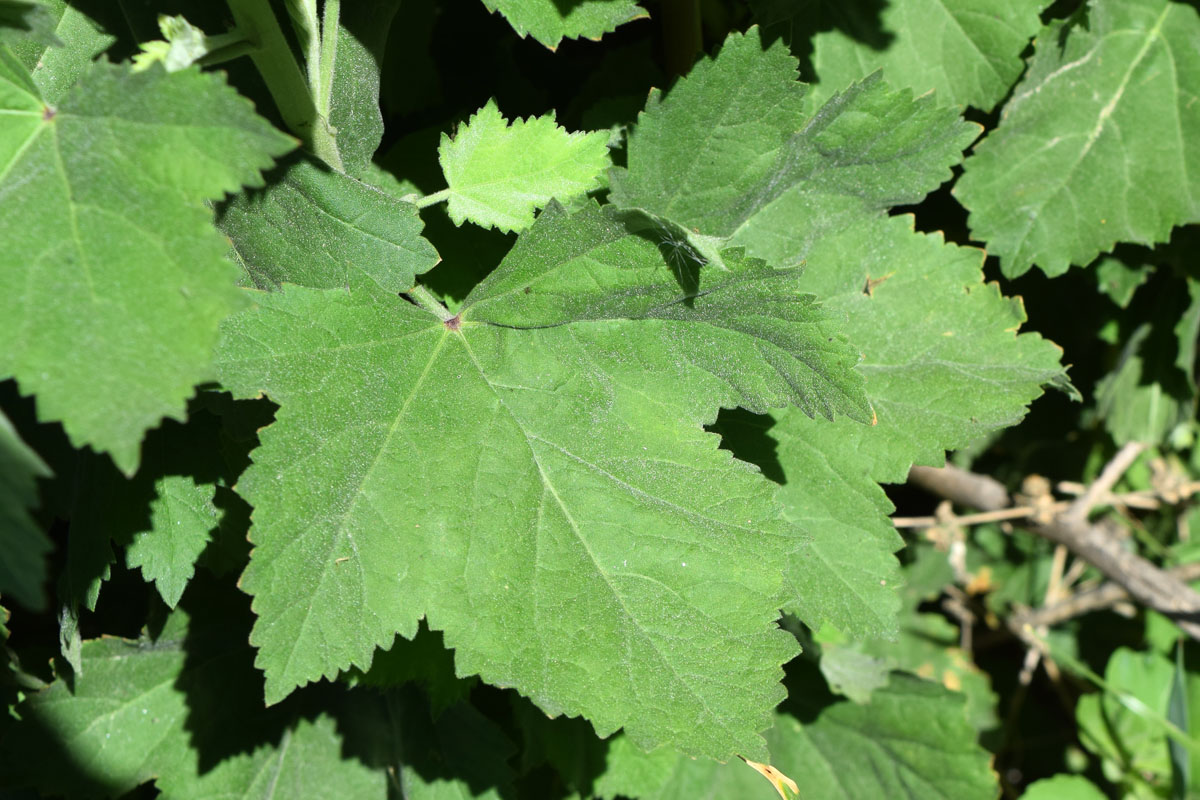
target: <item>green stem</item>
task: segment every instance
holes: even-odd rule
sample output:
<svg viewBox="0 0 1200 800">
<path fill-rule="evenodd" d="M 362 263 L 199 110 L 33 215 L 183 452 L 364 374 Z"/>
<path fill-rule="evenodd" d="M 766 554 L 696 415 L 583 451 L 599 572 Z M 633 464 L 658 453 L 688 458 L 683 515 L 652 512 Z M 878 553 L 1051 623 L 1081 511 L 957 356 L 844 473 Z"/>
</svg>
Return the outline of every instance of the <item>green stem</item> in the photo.
<svg viewBox="0 0 1200 800">
<path fill-rule="evenodd" d="M 445 322 L 455 317 L 428 289 L 419 284 L 415 284 L 406 294 L 422 308 L 438 317 L 441 321 Z"/>
<path fill-rule="evenodd" d="M 257 43 L 258 48 L 251 56 L 278 108 L 286 126 L 306 143 L 311 145 L 317 114 L 304 76 L 292 53 L 267 0 L 227 0 L 237 27 L 244 32 L 247 38 Z"/>
<path fill-rule="evenodd" d="M 450 195 L 451 190 L 448 188 L 420 198 L 413 202 L 419 208 L 425 208 L 447 199 Z"/>
<path fill-rule="evenodd" d="M 338 43 L 340 8 L 340 0 L 326 0 L 324 7 L 321 28 L 321 38 L 319 79 L 320 91 L 315 95 L 317 108 L 322 117 L 328 120 L 331 112 L 332 87 Z"/>
<path fill-rule="evenodd" d="M 227 0 L 237 26 L 247 38 L 259 45 L 250 55 L 275 101 L 286 126 L 303 141 L 307 149 L 334 169 L 344 171 L 336 141 L 326 119 L 318 113 L 310 87 L 292 53 L 268 0 Z M 312 31 L 313 39 L 317 38 L 317 31 Z"/>
</svg>

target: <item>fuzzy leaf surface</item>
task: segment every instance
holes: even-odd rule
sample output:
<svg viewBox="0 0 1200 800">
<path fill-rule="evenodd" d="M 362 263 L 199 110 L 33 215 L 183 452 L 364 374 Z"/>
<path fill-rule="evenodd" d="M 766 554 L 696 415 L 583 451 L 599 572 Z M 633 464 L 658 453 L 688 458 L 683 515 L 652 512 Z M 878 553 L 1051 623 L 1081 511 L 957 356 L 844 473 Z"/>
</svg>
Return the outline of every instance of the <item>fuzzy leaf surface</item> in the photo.
<svg viewBox="0 0 1200 800">
<path fill-rule="evenodd" d="M 62 421 L 72 443 L 109 452 L 123 471 L 133 472 L 143 432 L 165 416 L 180 417 L 196 383 L 215 377 L 212 352 L 219 322 L 243 304 L 234 283 L 237 271 L 223 258 L 225 247 L 203 202 L 260 181 L 260 171 L 293 143 L 272 128 L 217 75 L 190 69 L 169 74 L 157 69 L 133 75 L 124 67 L 96 63 L 56 109 L 44 103 L 27 72 L 10 56 L 0 52 L 0 104 L 8 118 L 0 137 L 0 195 L 6 210 L 0 221 L 0 374 L 15 376 L 24 392 L 37 392 L 41 418 Z"/>
<path fill-rule="evenodd" d="M 607 145 L 609 132 L 569 133 L 557 125 L 552 115 L 507 122 L 492 100 L 460 127 L 453 139 L 443 133 L 439 147 L 439 158 L 449 188 L 448 211 L 457 226 L 468 220 L 485 227 L 491 226 L 505 232 L 522 230 L 532 225 L 535 209 L 544 207 L 553 197 L 566 201 L 599 186 L 599 179 L 610 164 Z"/>
<path fill-rule="evenodd" d="M 360 178 L 368 168 L 383 135 L 384 127 L 380 106 L 380 74 L 387 40 L 400 0 L 374 0 L 347 4 L 341 7 L 338 19 L 338 42 L 330 98 L 330 125 L 334 129 L 339 153 L 345 172 Z"/>
<path fill-rule="evenodd" d="M 846 701 L 828 704 L 828 695 L 814 683 L 815 700 L 808 700 L 809 691 L 798 694 L 794 687 L 787 707 L 794 711 L 777 715 L 774 727 L 767 733 L 772 765 L 798 781 L 803 796 L 834 800 L 863 800 L 867 798 L 902 798 L 906 800 L 990 800 L 997 795 L 997 782 L 989 767 L 990 755 L 976 743 L 976 735 L 963 718 L 963 698 L 935 684 L 901 673 L 894 673 L 888 686 L 874 691 L 869 703 L 859 705 Z M 779 795 L 761 776 L 738 762 L 723 765 L 693 760 L 663 751 L 644 753 L 618 738 L 610 749 L 607 770 L 598 783 L 598 794 L 606 799 L 621 795 L 649 800 L 680 800 L 703 796 L 771 800 Z"/>
<path fill-rule="evenodd" d="M 665 96 L 653 91 L 629 141 L 628 168 L 611 171 L 612 199 L 618 205 L 641 208 L 684 227 L 746 248 L 750 254 L 784 267 L 801 263 L 814 242 L 858 218 L 881 215 L 892 206 L 917 202 L 951 175 L 950 167 L 961 159 L 962 150 L 978 135 L 978 126 L 961 120 L 954 109 L 939 108 L 931 96 L 913 99 L 911 90 L 892 90 L 875 74 L 837 94 L 811 116 L 804 111 L 804 86 L 796 82 L 796 61 L 779 40 L 764 50 L 756 27 L 745 34 L 731 34 L 716 59 L 701 62 Z"/>
<path fill-rule="evenodd" d="M 955 194 L 969 210 L 972 234 L 1000 257 L 1003 274 L 1015 278 L 1035 264 L 1051 277 L 1064 273 L 1071 264 L 1084 265 L 1122 240 L 1150 245 L 1168 240 L 1172 227 L 1200 220 L 1200 55 L 1200 15 L 1191 5 L 1165 0 L 1097 0 L 1088 6 L 1086 20 L 1052 23 L 1036 37 L 1037 50 L 1026 75 L 1005 107 L 999 127 L 982 142 L 968 160 Z"/>
<path fill-rule="evenodd" d="M 697 290 L 684 293 L 653 242 L 629 233 L 615 218 L 593 207 L 571 216 L 551 206 L 493 274 L 470 295 L 452 325 L 399 300 L 361 290 L 320 292 L 297 288 L 258 297 L 260 309 L 231 320 L 222 350 L 222 381 L 240 394 L 265 393 L 282 406 L 238 488 L 255 508 L 254 555 L 242 581 L 259 617 L 252 639 L 267 677 L 267 700 L 274 703 L 294 687 L 368 660 L 398 632 L 411 639 L 423 614 L 455 650 L 457 671 L 520 690 L 549 713 L 585 714 L 603 736 L 621 726 L 644 747 L 669 742 L 688 752 L 727 759 L 734 751 L 762 756 L 761 731 L 779 697 L 779 665 L 795 648 L 774 626 L 784 560 L 804 537 L 799 528 L 779 522 L 774 487 L 749 466 L 731 459 L 703 429 L 720 406 L 798 404 L 812 412 L 869 415 L 851 367 L 858 357 L 823 331 L 822 313 L 794 288 L 796 273 L 746 261 L 727 271 L 702 272 Z M 573 304 L 566 302 L 587 282 L 596 287 Z"/>
<path fill-rule="evenodd" d="M 20 439 L 7 417 L 0 411 L 0 537 L 0 595 L 17 602 L 31 610 L 40 611 L 45 607 L 47 566 L 46 557 L 52 548 L 50 540 L 30 516 L 30 512 L 38 503 L 37 478 L 52 478 L 51 472 L 34 451 Z"/>
<path fill-rule="evenodd" d="M 232 242 L 236 258 L 259 288 L 274 288 L 284 281 L 314 288 L 335 288 L 349 285 L 351 272 L 360 272 L 386 291 L 398 293 L 411 289 L 416 276 L 438 264 L 438 253 L 421 235 L 423 225 L 415 206 L 343 173 L 327 170 L 305 158 L 291 166 L 283 177 L 264 190 L 240 195 L 228 204 L 217 223 Z"/>
<path fill-rule="evenodd" d="M 597 40 L 620 25 L 647 16 L 646 11 L 630 0 L 576 0 L 570 3 L 562 3 L 555 0 L 482 0 L 489 11 L 501 13 L 521 37 L 529 35 L 553 51 L 564 38 L 574 39 L 581 38 Z"/>
</svg>

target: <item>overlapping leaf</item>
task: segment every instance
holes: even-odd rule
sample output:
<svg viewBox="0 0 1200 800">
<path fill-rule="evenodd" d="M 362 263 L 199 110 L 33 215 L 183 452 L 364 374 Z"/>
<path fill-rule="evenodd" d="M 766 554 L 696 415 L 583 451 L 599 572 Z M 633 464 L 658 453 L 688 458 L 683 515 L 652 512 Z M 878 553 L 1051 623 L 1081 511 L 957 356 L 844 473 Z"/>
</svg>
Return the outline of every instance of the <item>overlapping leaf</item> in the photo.
<svg viewBox="0 0 1200 800">
<path fill-rule="evenodd" d="M 482 0 L 489 11 L 501 13 L 521 37 L 529 35 L 550 49 L 555 49 L 562 39 L 586 38 L 596 40 L 622 24 L 646 16 L 646 12 L 632 0 L 574 0 L 568 4 L 553 0 Z"/>
<path fill-rule="evenodd" d="M 1195 43 L 1200 36 L 1200 16 L 1192 5 L 1166 0 L 1096 0 L 1088 4 L 1086 17 L 1053 23 L 1037 36 L 1037 50 L 1026 75 L 1006 105 L 999 127 L 975 149 L 955 192 L 970 212 L 971 232 L 1001 259 L 1002 270 L 1010 277 L 1022 274 L 1036 263 L 1050 277 L 1064 273 L 1071 264 L 1086 264 L 1121 240 L 1149 244 L 1167 240 L 1173 226 L 1200 220 L 1200 55 Z"/>
<path fill-rule="evenodd" d="M 439 157 L 447 183 L 448 211 L 455 223 L 460 225 L 467 220 L 507 232 L 524 230 L 533 222 L 535 209 L 544 207 L 552 197 L 567 201 L 597 187 L 600 177 L 610 164 L 607 147 L 609 132 L 568 133 L 557 125 L 551 115 L 507 123 L 492 100 L 459 128 L 454 138 L 443 135 L 439 147 Z"/>
<path fill-rule="evenodd" d="M 671 742 L 687 751 L 721 757 L 763 750 L 758 734 L 779 696 L 779 665 L 794 649 L 774 626 L 782 566 L 803 535 L 779 520 L 772 485 L 716 447 L 718 438 L 701 430 L 721 405 L 763 407 L 790 401 L 812 412 L 870 417 L 851 367 L 858 357 L 824 332 L 821 313 L 795 289 L 796 273 L 730 257 L 731 270 L 702 271 L 695 291 L 684 292 L 653 241 L 629 233 L 617 219 L 594 208 L 569 216 L 552 207 L 449 323 L 385 295 L 295 289 L 259 297 L 260 311 L 234 318 L 223 351 L 223 381 L 244 395 L 263 391 L 282 406 L 238 488 L 255 507 L 255 553 L 242 582 L 259 617 L 253 637 L 273 702 L 298 685 L 366 661 L 398 631 L 411 638 L 423 614 L 455 650 L 458 670 L 502 686 L 515 686 L 550 713 L 586 714 L 602 735 L 621 727 L 643 745 Z"/>
<path fill-rule="evenodd" d="M 619 205 L 642 208 L 688 229 L 747 247 L 749 253 L 783 266 L 801 263 L 816 240 L 864 217 L 881 215 L 888 207 L 916 202 L 950 176 L 950 168 L 978 133 L 978 126 L 962 120 L 954 109 L 939 108 L 931 95 L 914 99 L 910 90 L 893 91 L 875 75 L 840 92 L 810 118 L 803 112 L 803 85 L 796 83 L 796 62 L 778 41 L 764 51 L 757 30 L 729 37 L 715 61 L 702 62 L 664 98 L 653 92 L 629 142 L 628 170 L 612 170 L 612 199 Z"/>
<path fill-rule="evenodd" d="M 415 206 L 344 174 L 327 170 L 304 158 L 290 167 L 285 174 L 263 191 L 241 195 L 228 204 L 217 223 L 233 243 L 235 259 L 243 265 L 256 285 L 273 288 L 283 281 L 316 288 L 332 288 L 349 286 L 351 273 L 363 274 L 383 289 L 397 294 L 412 288 L 414 277 L 437 265 L 438 255 L 431 244 L 420 235 L 423 225 Z"/>
<path fill-rule="evenodd" d="M 793 690 L 787 713 L 777 715 L 775 725 L 767 734 L 772 765 L 799 782 L 803 797 L 857 800 L 864 798 L 902 798 L 908 800 L 991 800 L 997 793 L 996 779 L 989 767 L 990 755 L 979 746 L 962 713 L 963 698 L 937 685 L 895 672 L 888 686 L 875 692 L 867 705 L 839 702 L 828 704 L 828 694 L 814 686 L 800 692 Z M 672 800 L 706 796 L 770 800 L 779 796 L 763 778 L 740 763 L 725 765 L 687 759 L 666 750 L 645 754 L 618 738 L 609 750 L 607 771 L 598 783 L 598 794 L 607 799 L 620 795 L 649 800 Z"/>
<path fill-rule="evenodd" d="M 213 378 L 212 353 L 218 322 L 241 305 L 234 283 L 236 271 L 223 257 L 225 247 L 202 202 L 260 180 L 259 171 L 293 144 L 254 114 L 251 105 L 227 87 L 219 76 L 187 70 L 169 74 L 157 69 L 138 74 L 103 63 L 95 65 L 57 108 L 45 104 L 26 71 L 10 56 L 0 50 L 0 105 L 8 114 L 0 144 L 0 189 L 5 209 L 0 226 L 0 374 L 15 375 L 23 391 L 37 393 L 41 418 L 61 420 L 73 443 L 109 452 L 122 469 L 133 472 L 143 431 L 165 416 L 180 416 L 196 382 Z"/>
<path fill-rule="evenodd" d="M 0 538 L 0 595 L 11 599 L 32 610 L 41 610 L 46 604 L 46 557 L 52 547 L 50 541 L 31 518 L 30 512 L 37 504 L 38 495 L 36 479 L 52 477 L 50 471 L 34 451 L 21 440 L 5 415 L 0 411 Z"/>
</svg>

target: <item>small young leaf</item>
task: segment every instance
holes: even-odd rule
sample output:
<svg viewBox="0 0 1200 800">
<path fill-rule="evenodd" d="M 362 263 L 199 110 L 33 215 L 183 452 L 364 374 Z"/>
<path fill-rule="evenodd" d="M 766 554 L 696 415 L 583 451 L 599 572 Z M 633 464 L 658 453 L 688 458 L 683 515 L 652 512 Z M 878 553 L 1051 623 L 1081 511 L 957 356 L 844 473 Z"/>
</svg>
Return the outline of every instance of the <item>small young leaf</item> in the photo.
<svg viewBox="0 0 1200 800">
<path fill-rule="evenodd" d="M 137 533 L 126 549 L 126 563 L 131 568 L 140 567 L 146 580 L 155 582 L 162 599 L 171 608 L 175 607 L 194 572 L 195 562 L 209 541 L 209 534 L 219 523 L 219 513 L 213 502 L 213 485 L 197 483 L 188 476 L 169 475 L 156 482 L 156 498 L 151 504 L 151 529 Z"/>
<path fill-rule="evenodd" d="M 544 207 L 553 196 L 564 201 L 583 194 L 599 185 L 599 178 L 610 165 L 607 146 L 608 132 L 568 133 L 557 125 L 552 115 L 507 123 L 494 102 L 490 101 L 461 127 L 453 139 L 443 134 L 439 148 L 440 160 L 448 186 L 448 207 L 451 218 L 460 225 L 466 220 L 505 231 L 520 231 L 532 224 L 535 209 Z"/>
<path fill-rule="evenodd" d="M 1051 277 L 1064 273 L 1071 264 L 1086 264 L 1121 241 L 1151 244 L 1168 240 L 1173 226 L 1200 220 L 1200 107 L 1195 98 L 1200 92 L 1200 17 L 1193 6 L 1169 0 L 1093 0 L 1084 17 L 1052 23 L 1036 37 L 1036 52 L 1025 77 L 1006 104 L 999 127 L 977 146 L 954 193 L 970 211 L 971 233 L 999 257 L 1004 275 L 1015 278 L 1035 264 Z"/>
</svg>

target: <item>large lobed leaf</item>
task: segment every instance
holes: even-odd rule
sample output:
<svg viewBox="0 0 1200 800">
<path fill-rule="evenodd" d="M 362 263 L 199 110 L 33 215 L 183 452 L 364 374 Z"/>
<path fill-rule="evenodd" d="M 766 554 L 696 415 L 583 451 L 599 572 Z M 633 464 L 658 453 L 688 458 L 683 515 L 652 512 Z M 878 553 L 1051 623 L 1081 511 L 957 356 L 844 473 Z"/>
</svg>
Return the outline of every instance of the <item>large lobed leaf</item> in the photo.
<svg viewBox="0 0 1200 800">
<path fill-rule="evenodd" d="M 1167 0 L 1095 0 L 1087 5 L 1086 15 L 1052 23 L 1039 34 L 1027 74 L 1005 106 L 999 127 L 976 147 L 955 194 L 970 211 L 971 232 L 1001 259 L 1003 273 L 1012 278 L 1037 265 L 1050 277 L 1064 273 L 1071 264 L 1086 264 L 1121 240 L 1150 244 L 1167 240 L 1174 226 L 1200 220 L 1200 48 L 1200 16 L 1192 6 Z"/>
<path fill-rule="evenodd" d="M 260 170 L 292 146 L 292 141 L 272 128 L 218 76 L 191 69 L 169 74 L 157 69 L 134 75 L 127 68 L 101 63 L 92 66 L 56 108 L 46 104 L 24 67 L 0 50 L 0 105 L 9 115 L 0 142 L 0 192 L 5 210 L 0 224 L 0 374 L 15 376 L 24 392 L 37 392 L 41 418 L 61 420 L 72 442 L 108 452 L 124 471 L 133 472 L 143 432 L 165 416 L 180 417 L 196 383 L 213 378 L 212 350 L 220 321 L 241 306 L 234 268 L 223 258 L 225 247 L 203 203 L 260 180 Z"/>
<path fill-rule="evenodd" d="M 282 406 L 238 489 L 255 506 L 254 555 L 242 582 L 259 617 L 253 636 L 272 703 L 295 686 L 368 661 L 397 631 L 411 638 L 423 614 L 455 649 L 458 671 L 524 692 L 549 713 L 585 714 L 603 736 L 622 726 L 643 747 L 670 742 L 688 752 L 727 759 L 734 752 L 762 755 L 761 731 L 780 696 L 780 665 L 795 648 L 772 624 L 779 608 L 780 572 L 804 534 L 780 520 L 772 486 L 755 469 L 730 458 L 702 428 L 722 406 L 768 407 L 790 401 L 809 412 L 871 418 L 851 368 L 858 357 L 824 332 L 820 310 L 795 289 L 796 273 L 730 257 L 728 270 L 704 270 L 694 291 L 684 292 L 653 241 L 629 232 L 618 218 L 593 207 L 569 216 L 552 206 L 449 322 L 364 287 L 323 293 L 295 288 L 259 297 L 260 309 L 232 320 L 222 352 L 222 380 L 241 394 L 265 393 Z"/>
</svg>

